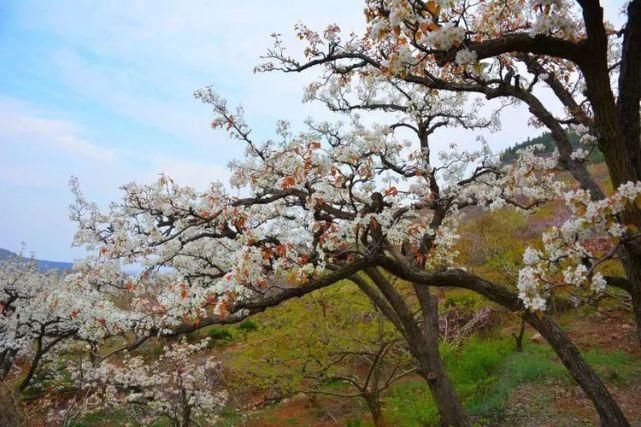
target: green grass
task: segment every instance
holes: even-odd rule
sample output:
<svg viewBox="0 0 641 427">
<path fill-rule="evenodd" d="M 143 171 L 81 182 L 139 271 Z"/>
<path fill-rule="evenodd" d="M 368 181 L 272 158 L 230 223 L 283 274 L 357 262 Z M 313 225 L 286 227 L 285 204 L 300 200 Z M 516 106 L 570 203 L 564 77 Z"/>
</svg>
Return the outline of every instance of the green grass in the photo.
<svg viewBox="0 0 641 427">
<path fill-rule="evenodd" d="M 563 366 L 555 360 L 551 351 L 545 347 L 536 345 L 525 346 L 524 352 L 518 353 L 513 351 L 500 354 L 501 360 L 488 371 L 489 376 L 470 390 L 473 392 L 463 398 L 467 409 L 471 415 L 478 419 L 486 422 L 497 421 L 501 416 L 511 393 L 520 385 L 549 379 L 565 379 L 569 378 Z"/>
<path fill-rule="evenodd" d="M 632 380 L 637 380 L 641 379 L 641 363 L 631 355 L 622 351 L 607 352 L 607 353 L 594 350 L 590 350 L 583 353 L 586 360 L 590 364 L 595 368 L 600 376 L 606 381 L 624 382 Z"/>
<path fill-rule="evenodd" d="M 229 408 L 225 408 L 221 413 L 215 426 L 222 427 L 231 427 L 242 424 L 243 416 L 237 412 Z"/>
<path fill-rule="evenodd" d="M 218 344 L 228 344 L 234 340 L 234 336 L 232 332 L 228 329 L 224 327 L 218 326 L 213 326 L 207 330 L 207 336 L 212 339 L 209 343 L 208 347 L 211 348 Z"/>
<path fill-rule="evenodd" d="M 437 423 L 438 419 L 438 413 L 435 406 L 432 401 L 428 388 L 424 380 L 413 379 L 407 381 L 401 382 L 392 388 L 389 396 L 384 399 L 384 415 L 390 424 L 400 427 L 410 427 L 424 425 L 432 425 Z"/>
<path fill-rule="evenodd" d="M 257 323 L 249 319 L 243 321 L 238 325 L 238 329 L 242 331 L 249 332 L 259 329 Z"/>
<path fill-rule="evenodd" d="M 548 346 L 527 343 L 523 353 L 515 353 L 512 340 L 496 338 L 484 339 L 473 339 L 460 350 L 445 348 L 442 351 L 447 370 L 466 409 L 476 422 L 484 424 L 500 421 L 510 396 L 515 389 L 524 384 L 552 380 L 571 383 L 572 379 Z M 438 415 L 426 383 L 421 379 L 413 379 L 396 385 L 385 400 L 385 414 L 389 421 L 398 426 L 438 425 Z M 632 356 L 623 352 L 602 352 L 593 350 L 583 353 L 586 359 L 606 381 L 624 381 L 641 378 L 641 364 Z"/>
<path fill-rule="evenodd" d="M 132 425 L 139 425 L 128 417 L 124 411 L 116 410 L 100 410 L 87 415 L 80 419 L 73 421 L 69 424 L 73 427 L 115 426 L 119 425 L 123 425 L 128 423 Z"/>
</svg>

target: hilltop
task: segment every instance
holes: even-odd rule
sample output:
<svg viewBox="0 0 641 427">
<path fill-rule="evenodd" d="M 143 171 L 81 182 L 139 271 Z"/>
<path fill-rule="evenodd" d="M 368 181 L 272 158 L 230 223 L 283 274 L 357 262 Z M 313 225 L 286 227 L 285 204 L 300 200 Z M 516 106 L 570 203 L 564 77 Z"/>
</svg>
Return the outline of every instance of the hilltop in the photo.
<svg viewBox="0 0 641 427">
<path fill-rule="evenodd" d="M 34 259 L 38 267 L 41 271 L 56 270 L 69 270 L 73 268 L 73 263 Z M 19 255 L 6 249 L 0 248 L 0 262 L 11 258 L 18 257 Z"/>
</svg>

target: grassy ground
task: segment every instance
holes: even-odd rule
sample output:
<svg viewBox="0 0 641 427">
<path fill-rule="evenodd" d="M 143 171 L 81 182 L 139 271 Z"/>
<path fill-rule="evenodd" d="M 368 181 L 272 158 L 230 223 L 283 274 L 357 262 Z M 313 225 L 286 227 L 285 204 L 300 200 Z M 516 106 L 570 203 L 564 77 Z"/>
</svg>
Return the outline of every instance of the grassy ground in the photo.
<svg viewBox="0 0 641 427">
<path fill-rule="evenodd" d="M 457 356 L 456 361 L 449 360 L 449 372 L 468 411 L 477 424 L 484 425 L 520 425 L 535 417 L 550 416 L 558 422 L 573 415 L 571 410 L 564 414 L 551 411 L 556 397 L 572 397 L 575 387 L 566 370 L 562 367 L 549 347 L 538 344 L 528 344 L 522 353 L 514 352 L 511 348 L 512 342 L 490 339 L 473 341 Z M 387 402 L 386 408 L 390 424 L 401 426 L 437 425 L 438 418 L 425 384 L 419 378 L 396 387 Z M 637 357 L 620 351 L 608 352 L 590 351 L 585 354 L 586 358 L 612 386 L 623 389 L 639 383 L 641 376 L 641 364 Z M 594 417 L 583 414 L 588 421 Z M 569 425 L 573 424 L 574 419 L 568 419 Z"/>
<path fill-rule="evenodd" d="M 543 342 L 533 342 L 530 338 L 534 332 L 528 329 L 523 353 L 516 352 L 511 333 L 516 325 L 507 324 L 482 337 L 475 337 L 459 348 L 443 347 L 442 352 L 449 374 L 467 410 L 477 425 L 502 425 L 555 426 L 596 425 L 597 417 L 593 407 L 570 377 L 549 346 Z M 614 307 L 597 309 L 589 307 L 560 316 L 558 320 L 581 349 L 585 357 L 605 381 L 633 425 L 641 425 L 641 354 L 636 343 L 629 313 Z M 303 395 L 297 395 L 276 403 L 258 406 L 255 410 L 236 411 L 231 407 L 222 414 L 218 426 L 372 426 L 365 404 L 358 399 L 319 397 L 312 399 Z M 400 381 L 383 397 L 384 418 L 390 426 L 408 427 L 438 425 L 438 416 L 425 382 L 421 377 L 415 376 Z M 235 347 L 242 347 L 247 333 L 262 333 L 252 325 L 247 324 L 240 328 L 236 326 L 224 330 L 219 327 L 202 333 L 216 339 L 211 351 L 218 353 L 233 353 Z M 116 426 L 128 421 L 123 413 L 99 412 L 77 421 L 74 426 Z M 153 353 L 153 347 L 143 351 Z M 43 422 L 30 425 L 47 425 Z"/>
<path fill-rule="evenodd" d="M 477 425 L 512 425 L 553 426 L 596 425 L 597 419 L 595 411 L 547 344 L 533 342 L 527 339 L 523 353 L 516 353 L 509 329 L 500 330 L 493 336 L 473 339 L 460 349 L 443 348 L 443 354 L 449 373 L 466 408 Z M 598 371 L 622 406 L 633 425 L 641 425 L 641 401 L 638 397 L 641 390 L 641 353 L 634 343 L 634 334 L 629 322 L 629 314 L 615 309 L 598 311 L 589 309 L 576 313 L 563 316 L 560 320 L 573 338 L 580 346 L 586 359 Z M 327 398 L 311 402 L 303 395 L 266 407 L 243 418 L 231 418 L 222 425 L 268 426 L 292 425 L 301 426 L 367 426 L 372 425 L 366 410 L 361 402 Z M 419 377 L 411 377 L 394 385 L 384 400 L 384 416 L 389 425 L 404 427 L 438 425 L 438 417 L 425 382 Z"/>
</svg>

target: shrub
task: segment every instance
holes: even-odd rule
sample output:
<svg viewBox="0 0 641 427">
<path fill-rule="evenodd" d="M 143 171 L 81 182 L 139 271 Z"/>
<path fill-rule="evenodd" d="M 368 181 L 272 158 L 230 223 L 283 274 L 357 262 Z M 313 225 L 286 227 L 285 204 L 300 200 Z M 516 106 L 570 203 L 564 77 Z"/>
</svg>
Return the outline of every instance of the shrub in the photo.
<svg viewBox="0 0 641 427">
<path fill-rule="evenodd" d="M 254 330 L 258 329 L 258 325 L 253 321 L 248 319 L 249 320 L 245 320 L 238 325 L 238 329 L 239 329 L 246 332 L 254 331 Z"/>
<path fill-rule="evenodd" d="M 231 341 L 233 338 L 233 334 L 227 329 L 222 327 L 214 326 L 208 330 L 207 335 L 214 341 Z"/>
</svg>

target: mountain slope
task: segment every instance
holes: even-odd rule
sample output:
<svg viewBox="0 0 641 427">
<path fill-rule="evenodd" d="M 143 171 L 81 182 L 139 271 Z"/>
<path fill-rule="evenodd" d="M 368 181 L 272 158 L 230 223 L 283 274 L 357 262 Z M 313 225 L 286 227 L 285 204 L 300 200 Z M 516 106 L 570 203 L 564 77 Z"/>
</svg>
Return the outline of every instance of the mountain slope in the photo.
<svg viewBox="0 0 641 427">
<path fill-rule="evenodd" d="M 73 265 L 72 263 L 64 262 L 58 262 L 54 261 L 42 260 L 34 259 L 39 269 L 43 271 L 54 270 L 68 270 L 72 269 Z M 17 256 L 17 254 L 5 249 L 0 248 L 0 262 Z"/>
</svg>

